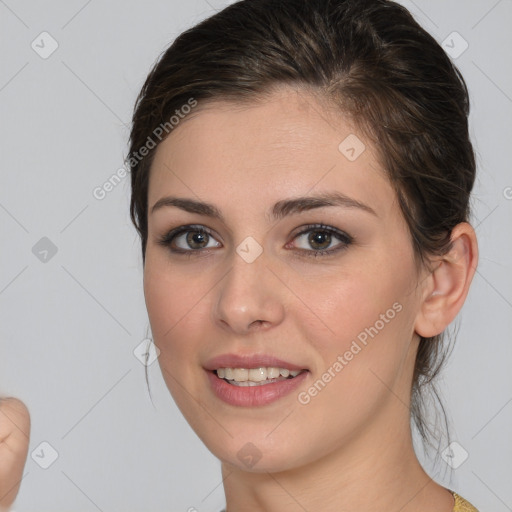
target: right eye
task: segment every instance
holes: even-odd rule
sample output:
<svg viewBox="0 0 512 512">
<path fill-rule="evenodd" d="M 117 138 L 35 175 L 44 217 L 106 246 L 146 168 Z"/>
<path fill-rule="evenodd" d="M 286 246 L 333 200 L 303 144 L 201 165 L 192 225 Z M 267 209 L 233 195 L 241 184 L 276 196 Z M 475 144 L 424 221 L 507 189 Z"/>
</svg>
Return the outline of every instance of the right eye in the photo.
<svg viewBox="0 0 512 512">
<path fill-rule="evenodd" d="M 163 236 L 158 241 L 159 245 L 166 247 L 173 253 L 189 253 L 200 252 L 205 249 L 209 249 L 214 247 L 218 247 L 221 245 L 208 245 L 210 241 L 215 241 L 210 231 L 202 225 L 189 225 L 187 226 L 181 226 L 170 231 Z"/>
</svg>

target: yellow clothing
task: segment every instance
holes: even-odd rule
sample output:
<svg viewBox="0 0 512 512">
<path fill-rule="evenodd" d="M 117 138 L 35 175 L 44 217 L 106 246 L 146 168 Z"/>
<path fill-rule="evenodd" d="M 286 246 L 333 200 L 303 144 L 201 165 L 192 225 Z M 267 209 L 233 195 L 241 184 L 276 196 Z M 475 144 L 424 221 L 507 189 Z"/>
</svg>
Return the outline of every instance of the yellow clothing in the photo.
<svg viewBox="0 0 512 512">
<path fill-rule="evenodd" d="M 453 509 L 453 512 L 478 512 L 478 510 L 472 505 L 463 498 L 453 491 L 449 490 L 453 494 L 455 501 L 455 505 Z"/>
</svg>

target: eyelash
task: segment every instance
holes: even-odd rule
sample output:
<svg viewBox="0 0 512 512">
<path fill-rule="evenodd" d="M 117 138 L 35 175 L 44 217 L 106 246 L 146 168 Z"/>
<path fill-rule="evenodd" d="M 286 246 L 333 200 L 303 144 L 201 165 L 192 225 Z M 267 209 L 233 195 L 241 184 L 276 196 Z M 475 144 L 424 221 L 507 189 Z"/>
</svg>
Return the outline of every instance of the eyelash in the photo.
<svg viewBox="0 0 512 512">
<path fill-rule="evenodd" d="M 322 224 L 312 224 L 307 226 L 301 231 L 294 235 L 293 240 L 307 233 L 316 231 L 327 233 L 335 237 L 342 242 L 333 249 L 314 250 L 298 249 L 301 256 L 311 257 L 315 258 L 321 256 L 329 256 L 347 249 L 349 245 L 353 243 L 354 238 L 346 233 L 335 228 Z M 199 225 L 188 225 L 181 226 L 170 231 L 157 240 L 158 244 L 169 249 L 172 253 L 184 255 L 191 257 L 197 253 L 208 251 L 208 249 L 192 249 L 188 250 L 171 248 L 171 244 L 179 235 L 191 232 L 206 234 L 214 238 L 212 232 L 203 226 Z"/>
</svg>

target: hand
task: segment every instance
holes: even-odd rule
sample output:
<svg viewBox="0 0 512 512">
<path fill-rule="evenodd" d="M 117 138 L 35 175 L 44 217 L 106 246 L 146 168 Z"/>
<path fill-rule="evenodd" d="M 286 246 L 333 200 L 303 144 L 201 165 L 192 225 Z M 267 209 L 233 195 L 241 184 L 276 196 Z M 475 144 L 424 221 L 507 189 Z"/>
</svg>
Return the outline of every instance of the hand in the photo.
<svg viewBox="0 0 512 512">
<path fill-rule="evenodd" d="M 7 511 L 14 501 L 19 490 L 28 450 L 30 431 L 30 415 L 28 410 L 24 403 L 15 398 L 0 398 L 0 512 Z"/>
</svg>

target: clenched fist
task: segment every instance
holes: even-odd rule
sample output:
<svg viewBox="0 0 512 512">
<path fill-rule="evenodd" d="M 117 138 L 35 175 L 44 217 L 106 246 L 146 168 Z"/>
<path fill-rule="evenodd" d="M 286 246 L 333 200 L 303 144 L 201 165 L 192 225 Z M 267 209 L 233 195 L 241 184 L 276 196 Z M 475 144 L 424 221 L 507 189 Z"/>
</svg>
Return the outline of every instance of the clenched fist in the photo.
<svg viewBox="0 0 512 512">
<path fill-rule="evenodd" d="M 13 398 L 0 398 L 0 512 L 7 511 L 14 501 L 18 492 L 21 482 L 24 467 L 28 452 L 30 429 L 30 417 L 29 412 L 24 403 L 17 399 Z"/>
</svg>

